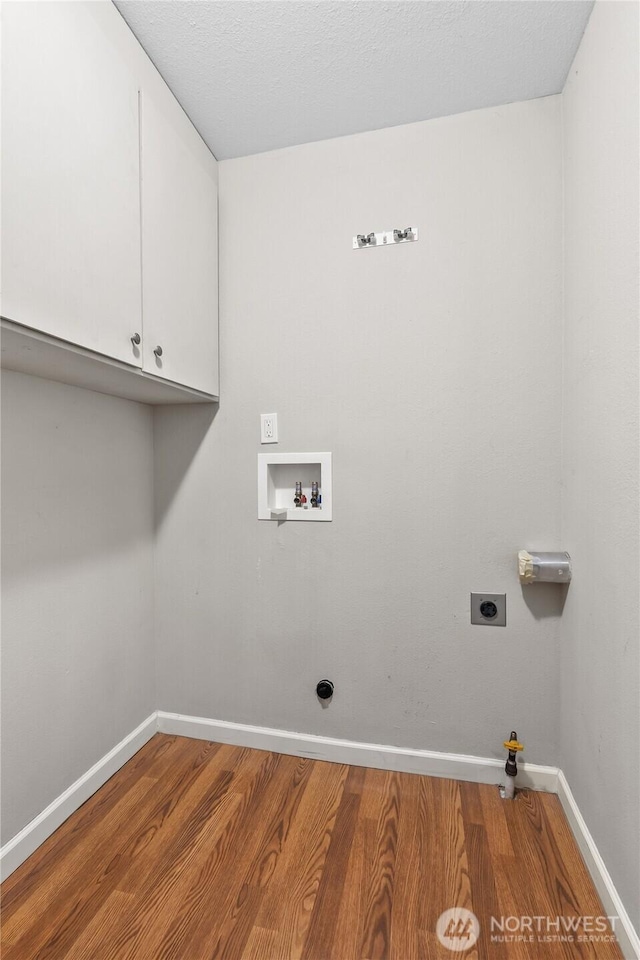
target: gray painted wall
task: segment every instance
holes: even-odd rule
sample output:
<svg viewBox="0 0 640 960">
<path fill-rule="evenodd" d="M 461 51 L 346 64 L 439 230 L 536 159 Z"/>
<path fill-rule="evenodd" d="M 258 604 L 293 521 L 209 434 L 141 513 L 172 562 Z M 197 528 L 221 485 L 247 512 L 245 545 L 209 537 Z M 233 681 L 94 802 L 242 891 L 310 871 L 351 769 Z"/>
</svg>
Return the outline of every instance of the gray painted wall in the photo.
<svg viewBox="0 0 640 960">
<path fill-rule="evenodd" d="M 640 779 L 637 742 L 640 729 L 639 588 L 640 529 L 638 475 L 639 452 L 638 433 L 639 394 L 638 221 L 638 7 L 637 3 L 597 3 L 569 77 L 563 98 L 565 175 L 565 347 L 563 492 L 563 541 L 573 558 L 575 572 L 563 618 L 561 670 L 562 764 L 578 804 L 636 927 L 640 930 Z"/>
<path fill-rule="evenodd" d="M 2 627 L 2 841 L 6 842 L 156 708 L 153 660 L 153 493 L 152 412 L 150 407 L 3 370 L 2 379 Z"/>
<path fill-rule="evenodd" d="M 558 96 L 220 163 L 222 401 L 213 423 L 207 409 L 163 409 L 156 412 L 158 702 L 165 710 L 374 742 L 503 757 L 502 739 L 515 727 L 532 762 L 558 761 L 557 592 L 553 586 L 522 595 L 514 563 L 519 547 L 560 547 L 561 251 L 561 138 Z M 334 522 L 318 524 L 257 521 L 256 454 L 261 451 L 334 451 Z M 471 590 L 508 592 L 508 627 L 504 629 L 469 625 L 469 594 Z M 408 225 L 421 229 L 417 244 L 354 252 L 353 234 Z M 274 411 L 279 415 L 279 446 L 259 446 L 259 413 Z M 335 700 L 324 710 L 314 696 L 315 683 L 326 675 L 336 682 Z"/>
</svg>

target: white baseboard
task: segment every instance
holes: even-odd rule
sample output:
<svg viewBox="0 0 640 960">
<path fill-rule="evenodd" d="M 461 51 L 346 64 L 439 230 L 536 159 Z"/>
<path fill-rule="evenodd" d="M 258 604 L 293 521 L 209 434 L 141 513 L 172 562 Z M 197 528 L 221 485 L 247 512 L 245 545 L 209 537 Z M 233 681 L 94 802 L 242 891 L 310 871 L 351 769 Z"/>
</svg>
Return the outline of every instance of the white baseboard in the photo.
<svg viewBox="0 0 640 960">
<path fill-rule="evenodd" d="M 338 739 L 225 721 L 194 717 L 158 711 L 158 730 L 164 733 L 219 742 L 332 762 L 496 785 L 504 780 L 504 760 L 447 753 Z M 549 792 L 557 793 L 558 768 L 519 762 L 518 786 Z"/>
<path fill-rule="evenodd" d="M 59 796 L 43 811 L 0 849 L 0 879 L 4 880 L 40 846 L 56 829 L 134 755 L 157 731 L 157 714 L 154 712 Z"/>
<path fill-rule="evenodd" d="M 558 779 L 558 795 L 573 834 L 584 859 L 592 880 L 601 900 L 607 916 L 618 917 L 615 930 L 625 960 L 640 960 L 640 939 L 627 912 L 576 802 L 564 773 L 560 769 Z"/>
</svg>

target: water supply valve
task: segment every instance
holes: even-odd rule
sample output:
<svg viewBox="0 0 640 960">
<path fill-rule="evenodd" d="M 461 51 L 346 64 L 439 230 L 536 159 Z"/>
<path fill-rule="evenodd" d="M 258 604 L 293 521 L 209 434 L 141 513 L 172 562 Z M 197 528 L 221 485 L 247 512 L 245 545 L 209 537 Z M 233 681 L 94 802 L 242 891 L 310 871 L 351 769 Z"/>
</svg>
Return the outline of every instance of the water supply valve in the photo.
<svg viewBox="0 0 640 960">
<path fill-rule="evenodd" d="M 501 788 L 501 795 L 503 799 L 514 799 L 515 795 L 515 778 L 517 774 L 516 754 L 524 749 L 523 744 L 518 741 L 516 731 L 511 731 L 510 739 L 502 743 L 508 752 L 507 760 L 505 765 L 506 781 L 504 788 Z"/>
</svg>

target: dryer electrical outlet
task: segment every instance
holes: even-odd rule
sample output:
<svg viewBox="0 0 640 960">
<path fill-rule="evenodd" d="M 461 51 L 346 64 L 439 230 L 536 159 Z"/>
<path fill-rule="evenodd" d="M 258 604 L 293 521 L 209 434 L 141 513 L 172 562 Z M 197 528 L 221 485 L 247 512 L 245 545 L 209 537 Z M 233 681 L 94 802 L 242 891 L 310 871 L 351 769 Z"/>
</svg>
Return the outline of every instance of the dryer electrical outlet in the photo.
<svg viewBox="0 0 640 960">
<path fill-rule="evenodd" d="M 472 593 L 470 606 L 471 618 L 471 624 L 495 626 L 506 626 L 506 594 Z"/>
</svg>

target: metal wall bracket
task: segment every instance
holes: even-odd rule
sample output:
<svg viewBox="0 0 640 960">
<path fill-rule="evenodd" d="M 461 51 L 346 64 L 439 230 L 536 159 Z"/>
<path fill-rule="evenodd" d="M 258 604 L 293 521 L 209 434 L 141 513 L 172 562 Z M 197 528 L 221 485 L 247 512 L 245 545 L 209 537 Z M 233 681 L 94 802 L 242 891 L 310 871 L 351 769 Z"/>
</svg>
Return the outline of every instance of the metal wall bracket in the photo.
<svg viewBox="0 0 640 960">
<path fill-rule="evenodd" d="M 359 234 L 353 237 L 352 245 L 354 249 L 363 249 L 377 246 L 392 245 L 411 242 L 418 240 L 418 230 L 414 227 L 407 227 L 401 229 L 397 228 L 393 230 L 375 233 Z"/>
</svg>

